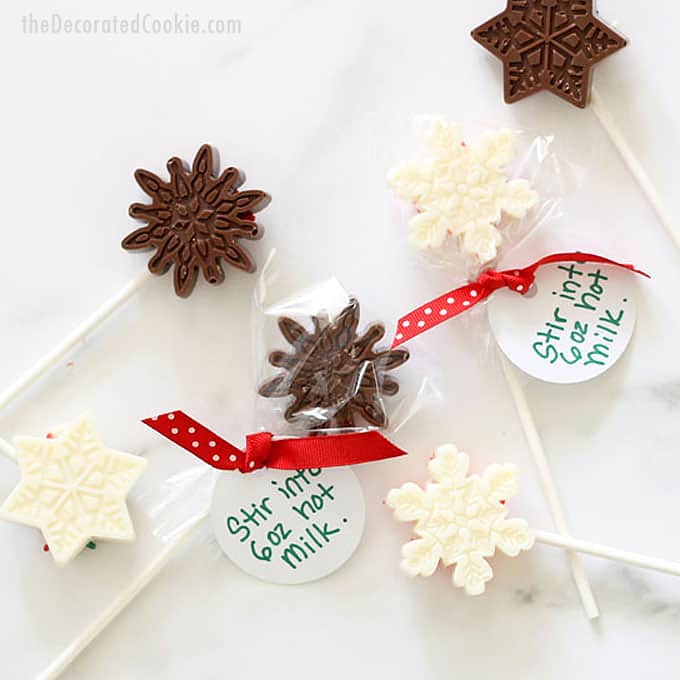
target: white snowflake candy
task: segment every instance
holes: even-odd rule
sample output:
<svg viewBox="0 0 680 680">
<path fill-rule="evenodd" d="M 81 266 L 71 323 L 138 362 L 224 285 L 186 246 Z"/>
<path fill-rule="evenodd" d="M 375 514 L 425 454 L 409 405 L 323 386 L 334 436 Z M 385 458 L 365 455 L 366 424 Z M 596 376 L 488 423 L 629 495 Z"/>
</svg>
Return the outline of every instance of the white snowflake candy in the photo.
<svg viewBox="0 0 680 680">
<path fill-rule="evenodd" d="M 477 257 L 482 265 L 494 260 L 503 238 L 500 226 L 504 216 L 517 219 L 523 218 L 538 202 L 538 196 L 526 179 L 508 179 L 507 168 L 516 156 L 515 140 L 512 132 L 505 129 L 484 132 L 476 146 L 464 143 L 461 126 L 438 120 L 433 123 L 427 142 L 430 156 L 426 162 L 406 162 L 389 172 L 388 181 L 398 195 L 414 203 L 419 212 L 409 220 L 410 242 L 419 249 L 440 248 L 449 236 L 458 237 L 462 251 Z"/>
<path fill-rule="evenodd" d="M 534 538 L 525 519 L 505 519 L 508 511 L 504 503 L 517 493 L 517 468 L 510 464 L 488 466 L 482 475 L 468 475 L 469 456 L 450 444 L 439 447 L 428 465 L 433 480 L 424 489 L 411 482 L 389 492 L 386 503 L 393 510 L 397 520 L 404 522 L 415 521 L 416 538 L 403 546 L 401 568 L 411 576 L 431 576 L 441 561 L 446 566 L 454 565 L 453 582 L 455 586 L 463 588 L 468 595 L 479 595 L 485 591 L 485 585 L 494 574 L 486 558 L 493 556 L 497 548 L 507 555 L 516 556 L 522 550 L 528 550 L 534 545 Z"/>
<path fill-rule="evenodd" d="M 99 442 L 88 419 L 82 418 L 74 423 L 57 430 L 51 438 L 15 437 L 16 455 L 22 477 L 20 482 L 0 508 L 0 518 L 29 525 L 40 529 L 56 563 L 61 566 L 69 562 L 93 539 L 132 541 L 136 535 L 126 505 L 126 499 L 128 492 L 144 471 L 147 461 L 141 457 L 108 449 Z"/>
</svg>

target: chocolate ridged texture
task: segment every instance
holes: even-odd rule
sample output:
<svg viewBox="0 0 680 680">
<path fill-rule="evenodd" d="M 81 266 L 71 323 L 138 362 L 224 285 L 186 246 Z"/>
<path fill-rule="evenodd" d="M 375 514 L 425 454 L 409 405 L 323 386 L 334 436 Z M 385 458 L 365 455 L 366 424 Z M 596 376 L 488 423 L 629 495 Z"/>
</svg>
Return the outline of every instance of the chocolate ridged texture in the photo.
<svg viewBox="0 0 680 680">
<path fill-rule="evenodd" d="M 545 89 L 581 108 L 587 105 L 590 91 L 591 73 L 593 65 L 627 45 L 625 39 L 597 18 L 592 0 L 508 0 L 506 10 L 472 31 L 472 37 L 503 62 L 505 102 L 512 103 Z"/>
<path fill-rule="evenodd" d="M 261 385 L 258 393 L 265 397 L 294 397 L 285 412 L 285 420 L 302 426 L 308 430 L 332 428 L 353 428 L 363 423 L 383 428 L 389 423 L 382 397 L 396 395 L 399 389 L 398 382 L 387 373 L 408 361 L 409 355 L 405 349 L 377 350 L 374 345 L 384 337 L 385 327 L 378 323 L 370 325 L 362 335 L 357 333 L 360 316 L 360 307 L 357 299 L 352 299 L 347 307 L 332 321 L 315 317 L 311 318 L 313 329 L 309 331 L 297 321 L 287 317 L 280 318 L 278 323 L 281 333 L 292 347 L 292 352 L 276 351 L 270 354 L 269 363 L 284 370 Z"/>
<path fill-rule="evenodd" d="M 218 176 L 214 173 L 215 167 L 212 148 L 206 144 L 200 148 L 190 169 L 179 158 L 173 157 L 166 164 L 171 177 L 167 183 L 147 170 L 139 169 L 135 171 L 135 178 L 142 189 L 152 200 L 151 204 L 133 203 L 128 210 L 131 217 L 145 221 L 147 225 L 130 233 L 122 242 L 122 247 L 127 250 L 157 249 L 148 264 L 149 271 L 158 275 L 165 274 L 174 264 L 174 287 L 178 296 L 187 297 L 192 293 L 200 271 L 210 284 L 221 284 L 225 278 L 222 262 L 247 272 L 253 272 L 256 266 L 247 250 L 237 242 L 242 239 L 255 240 L 261 237 L 262 232 L 253 215 L 269 203 L 269 197 L 265 192 L 257 190 L 238 191 L 246 178 L 237 168 L 229 167 Z"/>
</svg>

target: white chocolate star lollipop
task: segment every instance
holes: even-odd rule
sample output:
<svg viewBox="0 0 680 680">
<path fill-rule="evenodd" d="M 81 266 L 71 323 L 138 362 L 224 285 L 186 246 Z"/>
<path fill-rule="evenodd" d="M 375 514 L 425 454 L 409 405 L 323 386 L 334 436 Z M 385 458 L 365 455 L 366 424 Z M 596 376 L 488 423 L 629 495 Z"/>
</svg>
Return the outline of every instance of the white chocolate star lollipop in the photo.
<svg viewBox="0 0 680 680">
<path fill-rule="evenodd" d="M 21 481 L 0 508 L 0 517 L 40 529 L 56 563 L 61 566 L 67 564 L 93 539 L 124 541 L 134 541 L 135 534 L 126 503 L 127 494 L 144 471 L 147 461 L 139 456 L 107 449 L 97 439 L 92 423 L 85 417 L 72 424 L 56 430 L 51 438 L 17 437 L 14 441 L 16 449 L 14 454 L 21 471 Z"/>
</svg>

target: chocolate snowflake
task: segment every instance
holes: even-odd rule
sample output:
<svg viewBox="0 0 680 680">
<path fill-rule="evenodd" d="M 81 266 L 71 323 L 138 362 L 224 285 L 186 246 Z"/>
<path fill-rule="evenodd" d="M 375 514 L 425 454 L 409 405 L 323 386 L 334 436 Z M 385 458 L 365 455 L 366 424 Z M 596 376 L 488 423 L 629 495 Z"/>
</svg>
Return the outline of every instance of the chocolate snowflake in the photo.
<svg viewBox="0 0 680 680">
<path fill-rule="evenodd" d="M 597 18 L 592 0 L 508 0 L 506 10 L 472 31 L 473 38 L 503 62 L 505 101 L 511 103 L 542 90 L 547 90 L 580 107 L 586 107 L 590 86 L 591 72 L 594 65 L 626 45 L 626 40 Z"/>
<path fill-rule="evenodd" d="M 384 336 L 385 330 L 382 324 L 373 324 L 361 335 L 357 334 L 360 312 L 359 302 L 353 298 L 347 307 L 332 321 L 312 316 L 313 329 L 310 333 L 300 324 L 291 318 L 281 317 L 278 323 L 281 333 L 292 346 L 292 353 L 277 351 L 270 353 L 269 361 L 272 365 L 286 370 L 259 386 L 259 394 L 265 397 L 294 397 L 285 412 L 285 418 L 290 422 L 303 424 L 308 429 L 354 427 L 357 417 L 372 425 L 382 427 L 388 423 L 382 396 L 394 396 L 399 390 L 398 382 L 386 374 L 408 360 L 410 354 L 404 349 L 377 351 L 373 346 Z"/>
<path fill-rule="evenodd" d="M 139 169 L 134 172 L 139 186 L 153 199 L 151 204 L 133 203 L 128 211 L 132 217 L 146 221 L 147 225 L 132 232 L 122 241 L 122 248 L 129 250 L 157 249 L 148 264 L 149 271 L 158 275 L 164 274 L 174 265 L 174 288 L 179 297 L 189 297 L 196 283 L 200 269 L 208 283 L 218 284 L 224 281 L 225 275 L 221 261 L 244 271 L 253 272 L 255 266 L 248 252 L 238 243 L 239 239 L 255 240 L 261 237 L 261 231 L 254 218 L 254 213 L 265 207 L 269 201 L 268 194 L 258 190 L 238 191 L 246 178 L 237 168 L 229 167 L 217 178 L 213 173 L 214 165 L 212 149 L 209 145 L 203 145 L 196 155 L 191 169 L 187 169 L 181 159 L 173 157 L 166 164 L 171 177 L 167 183 L 147 170 Z"/>
</svg>

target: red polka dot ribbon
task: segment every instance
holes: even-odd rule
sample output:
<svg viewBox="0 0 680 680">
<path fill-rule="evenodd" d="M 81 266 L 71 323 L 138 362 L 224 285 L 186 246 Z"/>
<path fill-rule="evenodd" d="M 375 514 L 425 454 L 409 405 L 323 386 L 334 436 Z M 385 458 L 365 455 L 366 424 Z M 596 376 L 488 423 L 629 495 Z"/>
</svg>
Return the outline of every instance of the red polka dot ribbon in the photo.
<svg viewBox="0 0 680 680">
<path fill-rule="evenodd" d="M 151 418 L 145 418 L 142 422 L 213 467 L 220 470 L 239 470 L 246 473 L 265 467 L 291 470 L 351 465 L 387 459 L 407 454 L 376 431 L 299 438 L 273 439 L 272 434 L 265 432 L 247 435 L 245 450 L 239 449 L 181 411 L 173 411 Z"/>
<path fill-rule="evenodd" d="M 487 298 L 498 289 L 508 288 L 522 295 L 527 294 L 534 282 L 537 270 L 542 266 L 553 263 L 570 262 L 582 263 L 587 262 L 606 264 L 626 269 L 648 277 L 647 273 L 637 270 L 632 264 L 623 264 L 601 256 L 578 252 L 559 253 L 546 256 L 524 268 L 501 271 L 488 270 L 482 273 L 476 281 L 446 293 L 426 303 L 399 319 L 392 346 L 394 348 L 448 320 L 467 311 Z"/>
</svg>

